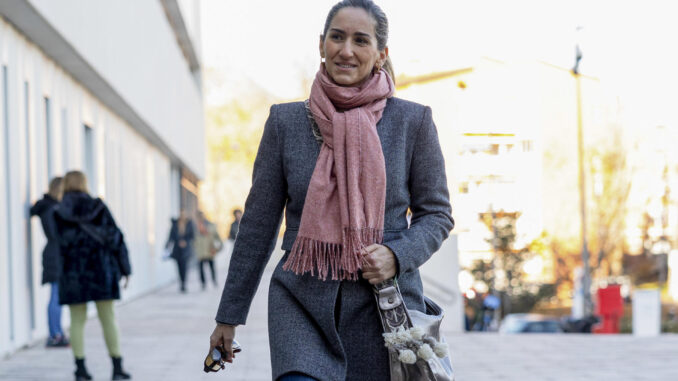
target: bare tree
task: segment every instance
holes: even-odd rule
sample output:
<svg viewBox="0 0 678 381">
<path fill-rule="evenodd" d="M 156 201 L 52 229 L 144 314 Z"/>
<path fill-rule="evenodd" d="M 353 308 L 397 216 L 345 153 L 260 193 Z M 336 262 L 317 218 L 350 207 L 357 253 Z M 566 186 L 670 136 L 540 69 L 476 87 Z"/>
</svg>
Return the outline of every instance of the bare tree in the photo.
<svg viewBox="0 0 678 381">
<path fill-rule="evenodd" d="M 631 187 L 631 178 L 627 163 L 627 152 L 623 143 L 621 129 L 612 127 L 609 138 L 596 146 L 589 155 L 592 179 L 593 193 L 592 202 L 590 206 L 591 223 L 587 229 L 591 252 L 595 261 L 592 265 L 600 271 L 602 276 L 618 275 L 621 270 L 621 260 L 626 247 L 625 232 L 625 222 L 627 214 L 627 202 Z"/>
</svg>

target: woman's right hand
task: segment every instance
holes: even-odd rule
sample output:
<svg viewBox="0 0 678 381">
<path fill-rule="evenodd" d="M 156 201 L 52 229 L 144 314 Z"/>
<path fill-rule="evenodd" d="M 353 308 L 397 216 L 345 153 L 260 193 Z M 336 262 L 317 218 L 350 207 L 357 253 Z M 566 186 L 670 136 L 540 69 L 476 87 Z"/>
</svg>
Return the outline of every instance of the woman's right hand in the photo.
<svg viewBox="0 0 678 381">
<path fill-rule="evenodd" d="M 227 362 L 232 363 L 234 357 L 235 357 L 233 352 L 232 347 L 233 340 L 235 336 L 235 330 L 236 326 L 225 324 L 217 323 L 217 324 L 210 338 L 210 349 L 208 353 L 212 353 L 213 349 L 217 347 L 222 347 L 227 354 L 224 360 Z"/>
</svg>

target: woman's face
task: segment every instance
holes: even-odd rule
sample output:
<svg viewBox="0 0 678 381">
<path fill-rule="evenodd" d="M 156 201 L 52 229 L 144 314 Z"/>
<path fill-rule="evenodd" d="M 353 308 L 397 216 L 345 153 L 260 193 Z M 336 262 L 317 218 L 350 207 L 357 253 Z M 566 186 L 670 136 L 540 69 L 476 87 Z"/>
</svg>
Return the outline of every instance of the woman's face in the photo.
<svg viewBox="0 0 678 381">
<path fill-rule="evenodd" d="M 379 52 L 375 32 L 375 21 L 363 8 L 345 7 L 338 11 L 332 20 L 324 39 L 321 37 L 319 46 L 321 57 L 325 59 L 325 67 L 329 75 L 337 84 L 345 86 L 354 86 L 359 85 L 369 77 L 376 64 L 382 66 L 388 54 L 387 48 Z"/>
</svg>

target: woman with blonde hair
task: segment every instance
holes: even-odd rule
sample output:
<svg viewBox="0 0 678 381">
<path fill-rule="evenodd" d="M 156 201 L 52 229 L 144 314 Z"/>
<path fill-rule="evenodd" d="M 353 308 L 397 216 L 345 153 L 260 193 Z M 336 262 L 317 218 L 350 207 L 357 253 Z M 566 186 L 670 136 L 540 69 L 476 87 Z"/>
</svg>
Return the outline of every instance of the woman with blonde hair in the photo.
<svg viewBox="0 0 678 381">
<path fill-rule="evenodd" d="M 88 193 L 86 176 L 81 171 L 71 171 L 64 176 L 64 195 L 61 203 L 54 211 L 53 217 L 60 246 L 62 261 L 62 271 L 59 287 L 61 304 L 69 305 L 71 317 L 71 344 L 76 364 L 75 377 L 77 381 L 92 379 L 85 366 L 84 335 L 84 327 L 87 317 L 87 303 L 91 301 L 95 302 L 109 354 L 113 364 L 113 380 L 124 380 L 132 377 L 122 369 L 122 362 L 117 325 L 115 321 L 113 300 L 121 298 L 119 283 L 122 277 L 126 288 L 131 272 L 131 268 L 123 235 L 109 210 L 100 198 L 92 198 Z"/>
<path fill-rule="evenodd" d="M 217 324 L 210 338 L 210 354 L 216 348 L 223 352 L 227 362 L 233 361 L 233 341 L 237 326 L 245 323 L 251 303 L 275 244 L 283 212 L 287 223 L 282 245 L 285 254 L 273 272 L 269 288 L 269 340 L 273 380 L 390 380 L 389 353 L 383 342 L 381 321 L 375 301 L 373 286 L 396 277 L 407 308 L 426 313 L 423 290 L 418 268 L 439 248 L 453 227 L 443 158 L 430 108 L 393 97 L 395 89 L 387 48 L 388 22 L 385 13 L 371 0 L 343 0 L 330 10 L 318 45 L 321 61 L 307 101 L 275 105 L 271 107 L 254 165 L 253 180 L 232 255 L 227 279 L 215 319 Z M 408 208 L 413 212 L 411 224 L 407 220 Z"/>
<path fill-rule="evenodd" d="M 198 266 L 202 290 L 206 289 L 207 280 L 204 271 L 204 265 L 208 266 L 210 270 L 212 281 L 215 287 L 218 286 L 214 263 L 214 259 L 217 253 L 223 249 L 223 243 L 217 231 L 216 225 L 207 219 L 202 211 L 197 211 L 196 216 L 197 234 L 195 234 L 194 244 L 193 244 L 196 257 L 198 261 Z"/>
<path fill-rule="evenodd" d="M 54 234 L 54 228 L 51 223 L 50 214 L 58 204 L 62 197 L 63 193 L 63 182 L 61 177 L 55 177 L 50 181 L 48 193 L 31 207 L 30 212 L 31 216 L 39 216 L 47 242 L 42 255 L 42 264 L 43 268 L 42 277 L 42 284 L 49 283 L 51 287 L 50 298 L 48 306 L 48 317 L 49 337 L 46 344 L 47 347 L 63 347 L 69 345 L 69 341 L 64 334 L 61 325 L 61 306 L 59 302 L 59 282 L 61 263 L 61 259 L 59 251 L 59 245 Z"/>
</svg>

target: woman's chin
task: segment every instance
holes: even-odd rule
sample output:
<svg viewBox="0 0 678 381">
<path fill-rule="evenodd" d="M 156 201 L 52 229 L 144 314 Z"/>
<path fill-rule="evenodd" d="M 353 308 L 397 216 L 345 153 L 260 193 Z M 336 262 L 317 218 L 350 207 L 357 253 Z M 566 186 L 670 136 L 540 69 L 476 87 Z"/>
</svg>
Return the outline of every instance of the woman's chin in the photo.
<svg viewBox="0 0 678 381">
<path fill-rule="evenodd" d="M 364 78 L 360 79 L 353 75 L 349 75 L 337 74 L 339 75 L 332 76 L 333 81 L 339 85 L 342 86 L 353 86 L 358 85 L 358 84 L 363 82 Z"/>
</svg>

